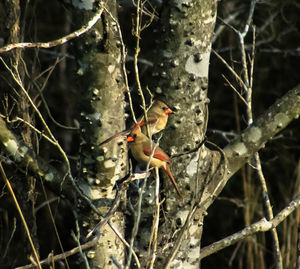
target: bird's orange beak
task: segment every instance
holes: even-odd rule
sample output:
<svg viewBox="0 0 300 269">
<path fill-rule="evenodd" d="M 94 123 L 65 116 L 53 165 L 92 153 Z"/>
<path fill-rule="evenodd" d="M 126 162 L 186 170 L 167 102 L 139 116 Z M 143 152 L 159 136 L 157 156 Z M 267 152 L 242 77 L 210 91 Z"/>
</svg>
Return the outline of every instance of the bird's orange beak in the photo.
<svg viewBox="0 0 300 269">
<path fill-rule="evenodd" d="M 166 114 L 170 114 L 174 112 L 169 108 L 165 111 Z"/>
<path fill-rule="evenodd" d="M 127 138 L 127 142 L 133 142 L 134 140 L 135 139 L 131 136 L 128 136 Z"/>
</svg>

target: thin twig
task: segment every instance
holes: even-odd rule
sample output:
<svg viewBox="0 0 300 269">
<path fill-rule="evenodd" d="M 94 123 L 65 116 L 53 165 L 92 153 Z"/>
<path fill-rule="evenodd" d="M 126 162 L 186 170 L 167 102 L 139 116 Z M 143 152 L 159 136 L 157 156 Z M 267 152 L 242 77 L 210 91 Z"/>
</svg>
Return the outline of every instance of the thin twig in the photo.
<svg viewBox="0 0 300 269">
<path fill-rule="evenodd" d="M 150 137 L 150 146 L 152 149 L 152 141 L 149 127 L 148 122 L 145 100 L 142 89 L 139 76 L 138 63 L 138 57 L 140 50 L 140 36 L 142 28 L 142 17 L 143 3 L 139 0 L 137 2 L 136 21 L 136 25 L 134 33 L 136 37 L 136 46 L 134 58 L 134 65 L 136 81 L 138 86 L 138 91 L 141 97 L 142 101 L 142 106 L 144 110 L 144 114 L 148 136 Z M 147 178 L 145 178 L 142 186 L 139 190 L 139 196 L 136 217 L 130 241 L 130 246 L 127 263 L 125 269 L 130 267 L 131 260 L 134 241 L 137 234 L 141 216 L 141 211 L 142 199 L 144 191 L 146 187 L 147 182 Z M 156 148 L 159 142 L 153 147 L 146 169 L 146 172 L 148 172 L 150 167 L 150 162 L 153 157 Z"/>
<path fill-rule="evenodd" d="M 77 234 L 76 236 L 72 230 L 71 234 L 74 240 L 77 244 L 79 249 L 79 253 L 80 253 L 85 263 L 85 267 L 88 269 L 90 269 L 90 267 L 86 256 L 84 252 L 83 254 L 83 250 L 82 247 L 80 243 L 80 229 L 79 224 L 77 218 L 75 222 Z"/>
<path fill-rule="evenodd" d="M 111 221 L 108 221 L 108 224 L 110 227 L 115 233 L 121 241 L 126 247 L 130 248 L 130 246 L 127 241 L 123 238 L 122 234 L 112 225 Z M 137 268 L 141 268 L 141 264 L 140 263 L 137 255 L 135 251 L 133 250 L 132 249 L 132 254 L 136 262 L 136 264 Z"/>
<path fill-rule="evenodd" d="M 1 115 L 1 117 L 5 118 L 8 124 L 9 123 L 19 121 L 30 127 L 31 129 L 44 138 L 48 141 L 48 142 L 53 143 L 53 140 L 43 132 L 42 132 L 39 130 L 33 125 L 29 122 L 17 116 L 16 118 L 11 120 L 6 117 Z"/>
<path fill-rule="evenodd" d="M 118 21 L 109 10 L 107 10 L 104 6 L 105 13 L 106 11 L 114 22 L 115 22 L 118 29 L 119 36 L 121 44 L 121 48 L 122 64 L 122 68 L 124 79 L 126 90 L 126 92 L 128 96 L 130 106 L 132 117 L 134 122 L 137 123 L 137 122 L 134 111 L 133 106 L 131 95 L 129 87 L 127 72 L 126 67 L 126 56 L 127 54 L 125 45 L 123 39 L 121 28 Z"/>
<path fill-rule="evenodd" d="M 65 252 L 64 248 L 63 247 L 62 242 L 60 238 L 59 234 L 55 221 L 50 204 L 51 203 L 47 203 L 47 205 L 51 221 L 52 222 L 54 231 L 60 248 L 61 252 Z M 48 201 L 48 196 L 43 182 L 41 179 L 41 184 L 43 192 L 46 201 L 47 199 Z M 67 259 L 65 257 L 65 263 L 67 268 L 70 269 L 70 267 Z"/>
<path fill-rule="evenodd" d="M 174 248 L 173 246 L 172 250 L 167 258 L 163 268 L 165 269 L 169 269 L 173 260 L 174 260 L 179 250 L 183 240 L 184 240 L 184 236 L 187 231 L 191 221 L 193 220 L 194 216 L 198 209 L 204 209 L 208 207 L 206 206 L 213 203 L 211 202 L 217 198 L 216 193 L 220 191 L 219 190 L 224 184 L 224 183 L 221 179 L 215 187 L 213 192 L 205 200 L 201 202 L 202 194 L 204 193 L 204 189 L 206 186 L 206 184 L 202 184 L 202 189 L 196 189 L 197 192 L 190 207 L 188 215 L 183 226 L 180 230 L 178 235 L 174 243 Z M 223 167 L 223 176 L 227 170 L 227 160 L 224 151 L 219 147 L 213 143 L 211 142 L 207 142 L 211 145 L 217 148 L 220 152 L 223 158 L 223 162 L 220 161 L 220 164 L 224 164 Z M 216 177 L 217 173 L 218 169 L 217 168 L 214 174 Z M 211 181 L 213 181 L 214 177 L 213 175 Z M 207 171 L 207 176 L 208 178 L 209 174 Z"/>
<path fill-rule="evenodd" d="M 142 106 L 144 110 L 144 113 L 147 131 L 149 137 L 151 137 L 150 134 L 146 109 L 146 104 L 142 89 L 139 75 L 138 62 L 138 58 L 140 51 L 140 42 L 141 34 L 142 16 L 142 12 L 143 8 L 140 0 L 138 0 L 137 5 L 137 9 L 136 22 L 135 29 L 134 33 L 136 37 L 136 45 L 134 57 L 134 61 L 135 77 L 137 84 L 138 91 L 142 101 Z"/>
<path fill-rule="evenodd" d="M 41 98 L 45 107 L 47 114 L 54 124 L 61 128 L 69 130 L 76 130 L 80 129 L 77 127 L 73 127 L 64 125 L 56 121 L 52 115 L 52 114 L 46 100 L 45 100 L 43 92 L 51 75 L 54 70 L 56 66 L 60 61 L 64 59 L 64 57 L 61 59 L 57 58 L 54 64 L 49 69 L 49 71 L 43 84 L 41 88 L 40 88 L 35 80 L 33 82 L 39 92 Z"/>
<path fill-rule="evenodd" d="M 239 10 L 234 13 L 230 15 L 225 19 L 224 20 L 218 17 L 217 18 L 221 20 L 221 21 L 226 23 L 227 24 L 228 24 L 232 21 L 235 20 L 235 19 L 239 14 L 240 16 L 241 10 Z M 214 36 L 213 34 L 212 44 L 213 44 L 222 32 L 224 29 L 224 25 L 220 25 L 215 31 Z"/>
<path fill-rule="evenodd" d="M 257 169 L 257 173 L 261 184 L 262 190 L 262 194 L 265 212 L 268 221 L 274 218 L 273 213 L 272 207 L 268 193 L 268 191 L 266 181 L 262 170 L 260 158 L 258 153 L 259 152 L 255 153 L 255 161 Z M 280 251 L 280 246 L 277 232 L 276 228 L 272 228 L 274 229 L 271 229 L 271 233 L 273 242 L 273 248 L 275 261 L 275 265 L 277 269 L 281 269 L 283 268 L 281 252 Z"/>
<path fill-rule="evenodd" d="M 7 254 L 9 249 L 10 249 L 11 243 L 15 233 L 16 229 L 16 217 L 14 217 L 13 220 L 13 228 L 10 236 L 7 242 L 6 241 L 6 246 L 4 251 L 3 252 L 2 256 L 3 260 L 5 258 Z"/>
<path fill-rule="evenodd" d="M 290 202 L 288 206 L 278 213 L 274 218 L 269 221 L 263 218 L 259 221 L 252 224 L 240 231 L 223 239 L 201 249 L 200 259 L 202 259 L 225 248 L 234 244 L 239 241 L 244 239 L 249 236 L 259 232 L 263 232 L 268 231 L 276 227 L 291 214 L 295 210 L 300 207 L 300 194 L 295 199 Z"/>
<path fill-rule="evenodd" d="M 154 263 L 156 259 L 157 244 L 157 240 L 159 223 L 159 215 L 161 203 L 159 201 L 159 189 L 160 181 L 159 174 L 159 170 L 156 166 L 155 170 L 156 174 L 155 187 L 155 210 L 153 218 L 152 230 L 151 232 L 149 245 L 148 252 L 148 256 L 149 264 L 146 268 L 153 269 L 154 267 Z"/>
<path fill-rule="evenodd" d="M 255 6 L 258 0 L 251 0 L 250 8 L 248 16 L 247 21 L 244 27 L 244 31 L 242 32 L 243 38 L 245 37 L 249 30 L 250 24 L 252 23 L 253 13 L 254 15 Z"/>
<path fill-rule="evenodd" d="M 100 230 L 103 226 L 107 224 L 107 223 L 110 219 L 115 213 L 118 208 L 123 194 L 126 190 L 130 182 L 137 180 L 146 178 L 149 176 L 149 172 L 144 172 L 146 173 L 132 174 L 130 175 L 128 179 L 127 179 L 123 182 L 122 183 L 117 190 L 116 196 L 114 201 L 110 209 L 100 222 L 96 224 L 92 231 L 91 231 L 87 234 L 86 238 L 88 238 L 93 235 L 94 236 L 99 236 L 100 232 Z"/>
<path fill-rule="evenodd" d="M 64 259 L 68 257 L 76 254 L 83 250 L 85 250 L 93 247 L 97 245 L 98 239 L 97 237 L 93 239 L 84 244 L 80 245 L 80 247 L 76 247 L 70 250 L 60 254 L 53 256 L 54 255 L 50 255 L 45 259 L 41 261 L 40 262 L 41 265 L 47 264 Z M 27 265 L 15 268 L 16 269 L 28 269 L 35 268 L 35 266 L 31 264 L 29 265 Z"/>
<path fill-rule="evenodd" d="M 137 210 L 136 218 L 134 224 L 134 226 L 132 230 L 132 233 L 130 241 L 130 247 L 128 257 L 127 264 L 125 268 L 130 268 L 131 259 L 133 248 L 134 241 L 137 235 L 140 221 L 141 215 L 141 211 L 143 194 L 145 191 L 145 190 L 147 183 L 148 175 L 144 180 L 142 186 L 139 190 L 138 192 L 139 194 Z M 153 157 L 155 151 L 159 144 L 160 139 L 162 138 L 162 134 L 161 134 L 157 141 L 157 143 L 153 145 L 150 156 L 149 155 L 149 160 L 146 167 L 146 172 L 147 174 L 150 168 L 150 163 Z"/>
<path fill-rule="evenodd" d="M 248 106 L 248 104 L 244 97 L 243 97 L 239 92 L 232 84 L 225 76 L 225 75 L 222 74 L 222 76 L 226 81 L 228 84 L 234 91 L 239 97 L 246 106 Z"/>
<path fill-rule="evenodd" d="M 21 79 L 19 75 L 18 70 L 14 70 L 17 72 L 15 73 L 11 70 L 1 56 L 0 59 L 15 81 L 19 86 L 31 105 L 34 109 L 39 117 L 42 123 L 49 135 L 51 139 L 51 143 L 58 148 L 59 151 L 62 155 L 64 160 L 67 167 L 67 170 L 61 181 L 61 187 L 62 187 L 66 178 L 68 178 L 70 181 L 75 190 L 88 204 L 93 210 L 99 214 L 99 212 L 96 207 L 92 204 L 89 198 L 85 195 L 82 192 L 76 184 L 71 173 L 70 164 L 69 160 L 65 152 L 56 139 L 52 133 L 45 120 L 41 113 L 36 106 L 33 101 L 24 87 Z"/>
<path fill-rule="evenodd" d="M 256 0 L 251 1 L 251 5 L 248 20 L 243 33 L 239 32 L 238 37 L 239 35 L 241 50 L 243 71 L 245 84 L 248 86 L 246 93 L 247 108 L 246 106 L 248 121 L 248 126 L 250 126 L 253 122 L 252 100 L 253 82 L 253 76 L 255 53 L 255 27 L 253 30 L 252 53 L 250 63 L 250 73 L 248 73 L 247 63 L 246 52 L 244 45 L 244 39 L 249 29 L 249 26 L 252 21 L 252 18 L 256 1 Z M 268 193 L 267 185 L 262 171 L 260 157 L 257 151 L 254 156 L 258 175 L 262 188 L 264 207 L 266 212 L 266 216 L 267 220 L 273 219 L 273 212 Z M 283 269 L 278 236 L 276 228 L 270 230 L 271 231 L 275 261 L 275 265 L 277 269 Z"/>
<path fill-rule="evenodd" d="M 17 69 L 15 74 L 12 70 L 11 70 L 1 56 L 0 59 L 6 68 L 10 73 L 12 77 L 19 86 L 31 105 L 32 106 L 39 117 L 43 125 L 51 138 L 52 142 L 52 144 L 56 146 L 62 155 L 64 159 L 67 166 L 67 172 L 65 176 L 66 177 L 70 172 L 70 164 L 66 154 L 62 148 L 59 143 L 55 138 L 39 110 L 32 100 L 28 93 L 24 87 L 18 72 Z M 64 181 L 63 179 L 62 183 L 63 185 L 63 181 Z"/>
<path fill-rule="evenodd" d="M 247 87 L 245 83 L 244 82 L 231 66 L 230 66 L 222 56 L 214 50 L 212 48 L 212 51 L 223 63 L 238 81 L 244 90 L 247 90 Z"/>
<path fill-rule="evenodd" d="M 2 161 L 0 159 L 0 172 L 3 179 L 14 201 L 14 203 L 17 209 L 24 226 L 27 236 L 33 252 L 35 258 L 35 262 L 37 263 L 38 268 L 42 269 L 38 254 L 31 237 L 30 232 L 28 226 L 21 209 L 18 202 L 11 185 L 7 177 L 3 167 L 2 165 Z"/>
<path fill-rule="evenodd" d="M 67 42 L 72 39 L 76 38 L 85 33 L 93 27 L 97 22 L 100 18 L 104 9 L 104 7 L 100 7 L 97 11 L 94 17 L 90 20 L 89 20 L 87 24 L 83 26 L 79 29 L 61 38 L 52 41 L 46 42 L 41 42 L 31 43 L 33 42 L 18 43 L 10 44 L 0 48 L 0 53 L 7 52 L 13 49 L 20 48 L 50 48 L 59 45 L 61 45 Z"/>
</svg>

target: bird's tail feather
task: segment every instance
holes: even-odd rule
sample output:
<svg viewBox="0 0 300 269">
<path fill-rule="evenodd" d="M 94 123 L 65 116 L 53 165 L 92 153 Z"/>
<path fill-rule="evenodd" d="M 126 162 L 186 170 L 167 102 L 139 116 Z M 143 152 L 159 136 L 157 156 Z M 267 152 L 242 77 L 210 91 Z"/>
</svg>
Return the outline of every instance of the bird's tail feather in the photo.
<svg viewBox="0 0 300 269">
<path fill-rule="evenodd" d="M 130 130 L 124 130 L 118 133 L 117 133 L 114 135 L 105 140 L 98 145 L 101 146 L 111 141 L 116 138 L 120 137 L 121 136 L 127 136 L 130 132 L 132 130 L 128 129 Z"/>
<path fill-rule="evenodd" d="M 165 169 L 173 185 L 174 186 L 179 197 L 182 198 L 182 197 L 179 190 L 175 180 L 171 172 L 169 167 L 168 166 L 167 164 L 165 168 Z"/>
</svg>

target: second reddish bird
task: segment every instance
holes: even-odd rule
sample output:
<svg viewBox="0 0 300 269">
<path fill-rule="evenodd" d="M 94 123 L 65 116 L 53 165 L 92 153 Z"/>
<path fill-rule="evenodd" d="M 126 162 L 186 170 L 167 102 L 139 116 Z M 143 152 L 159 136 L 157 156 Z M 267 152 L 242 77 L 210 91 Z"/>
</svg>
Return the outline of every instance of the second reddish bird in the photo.
<svg viewBox="0 0 300 269">
<path fill-rule="evenodd" d="M 149 138 L 142 133 L 139 127 L 136 127 L 127 138 L 127 142 L 129 142 L 129 147 L 134 158 L 141 164 L 145 166 L 150 162 L 150 167 L 155 167 L 164 169 L 167 173 L 173 185 L 174 186 L 179 197 L 181 197 L 181 195 L 177 185 L 169 167 L 170 159 L 166 153 L 159 147 L 156 148 L 152 157 L 150 160 L 151 151 L 152 153 L 151 144 Z M 152 143 L 153 148 L 155 143 Z"/>
</svg>

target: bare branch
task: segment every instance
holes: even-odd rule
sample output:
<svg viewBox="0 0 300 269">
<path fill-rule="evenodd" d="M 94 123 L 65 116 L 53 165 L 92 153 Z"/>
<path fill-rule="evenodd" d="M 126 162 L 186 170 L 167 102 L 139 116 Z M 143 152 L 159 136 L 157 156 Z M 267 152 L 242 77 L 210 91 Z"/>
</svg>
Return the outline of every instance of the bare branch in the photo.
<svg viewBox="0 0 300 269">
<path fill-rule="evenodd" d="M 97 245 L 98 239 L 96 238 L 92 239 L 94 240 L 89 241 L 86 243 L 72 249 L 63 253 L 59 254 L 54 256 L 51 254 L 45 259 L 41 261 L 40 262 L 41 265 L 47 264 L 51 264 L 54 260 L 55 261 L 61 260 L 78 253 L 83 250 L 84 250 L 88 249 Z M 30 264 L 30 265 L 23 266 L 15 268 L 16 269 L 28 269 L 35 268 L 35 265 Z"/>
<path fill-rule="evenodd" d="M 244 102 L 245 105 L 248 106 L 248 104 L 244 97 L 239 93 L 239 92 L 232 84 L 225 76 L 225 75 L 222 74 L 222 76 L 226 81 L 230 87 L 234 90 L 234 92 L 238 95 L 242 102 Z"/>
<path fill-rule="evenodd" d="M 108 221 L 108 224 L 110 227 L 115 233 L 122 242 L 126 247 L 130 248 L 130 246 L 127 242 L 123 237 L 121 233 L 117 230 L 117 228 L 112 225 L 111 221 Z M 141 267 L 138 257 L 135 251 L 133 250 L 132 249 L 132 254 L 135 260 L 137 268 L 140 269 Z"/>
<path fill-rule="evenodd" d="M 152 230 L 151 233 L 149 246 L 148 251 L 148 256 L 149 264 L 146 268 L 153 269 L 154 267 L 154 263 L 156 258 L 157 246 L 157 238 L 159 225 L 159 221 L 160 213 L 159 215 L 161 205 L 164 201 L 160 202 L 159 199 L 159 183 L 160 185 L 159 171 L 157 167 L 155 168 L 156 176 L 155 195 L 155 210 L 153 218 Z"/>
<path fill-rule="evenodd" d="M 24 226 L 26 233 L 32 249 L 35 259 L 35 261 L 34 262 L 38 264 L 36 266 L 41 269 L 42 269 L 38 254 L 35 246 L 34 245 L 28 226 L 22 211 L 20 207 L 11 185 L 10 182 L 7 177 L 3 167 L 2 164 L 1 160 L 0 163 L 0 173 L 12 197 L 19 214 Z"/>
<path fill-rule="evenodd" d="M 228 160 L 228 172 L 225 179 L 229 179 L 244 163 L 246 163 L 251 156 L 260 149 L 273 137 L 287 126 L 293 119 L 297 119 L 300 114 L 300 84 L 299 84 L 271 106 L 265 113 L 256 120 L 239 136 L 224 148 L 224 151 Z"/>
<path fill-rule="evenodd" d="M 225 65 L 228 69 L 230 71 L 240 84 L 243 89 L 246 90 L 247 90 L 247 86 L 246 85 L 242 79 L 240 77 L 234 70 L 226 61 L 221 55 L 214 50 L 212 48 L 212 51 Z"/>
<path fill-rule="evenodd" d="M 209 189 L 213 188 L 213 195 L 218 196 L 230 178 L 257 152 L 273 137 L 287 126 L 293 119 L 297 119 L 300 114 L 300 84 L 299 84 L 271 106 L 265 113 L 256 120 L 246 129 L 230 143 L 224 148 L 225 158 L 227 161 L 226 173 L 218 176 L 206 187 Z M 210 197 L 209 192 L 203 195 L 202 200 L 206 200 Z M 207 208 L 212 203 L 206 203 Z"/>
<path fill-rule="evenodd" d="M 268 231 L 276 227 L 284 220 L 295 210 L 300 207 L 300 196 L 297 196 L 294 200 L 290 202 L 290 204 L 275 216 L 272 220 L 268 221 L 264 218 L 257 222 L 232 235 L 225 238 L 212 244 L 201 249 L 200 258 L 202 259 L 227 247 L 256 233 Z"/>
<path fill-rule="evenodd" d="M 241 10 L 239 10 L 234 13 L 230 15 L 225 19 L 219 19 L 222 21 L 226 23 L 227 24 L 228 24 L 236 19 L 236 18 L 239 14 L 240 16 Z M 213 44 L 223 31 L 225 28 L 225 23 L 224 25 L 220 25 L 215 31 L 212 41 L 212 45 Z"/>
<path fill-rule="evenodd" d="M 52 41 L 46 42 L 41 42 L 31 43 L 33 42 L 18 43 L 10 44 L 0 48 L 0 54 L 4 52 L 7 52 L 14 49 L 19 48 L 49 48 L 64 44 L 70 40 L 80 36 L 81 35 L 85 33 L 93 27 L 97 22 L 100 18 L 104 9 L 102 6 L 96 13 L 94 17 L 86 24 L 79 29 L 61 38 Z"/>
<path fill-rule="evenodd" d="M 69 198 L 73 198 L 73 194 L 74 190 L 79 194 L 81 198 L 85 200 L 94 212 L 101 215 L 97 209 L 86 195 L 83 194 L 81 190 L 76 184 L 71 174 L 69 174 L 65 178 L 65 173 L 56 169 L 56 168 L 50 165 L 49 162 L 38 156 L 36 154 L 33 150 L 24 143 L 18 140 L 14 135 L 7 127 L 4 120 L 0 116 L 0 145 L 5 151 L 7 155 L 12 157 L 19 164 L 32 172 L 38 177 L 43 178 L 48 186 L 50 186 L 52 190 L 59 194 L 62 193 Z M 82 189 L 89 189 L 89 186 L 82 182 L 81 185 L 83 187 Z M 67 179 L 64 182 L 63 179 Z"/>
</svg>

